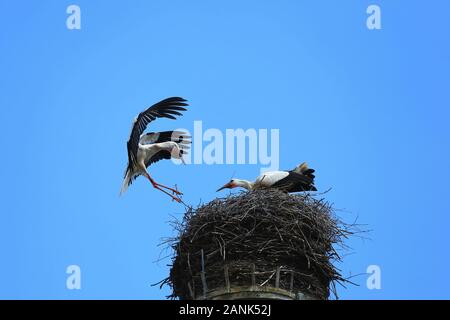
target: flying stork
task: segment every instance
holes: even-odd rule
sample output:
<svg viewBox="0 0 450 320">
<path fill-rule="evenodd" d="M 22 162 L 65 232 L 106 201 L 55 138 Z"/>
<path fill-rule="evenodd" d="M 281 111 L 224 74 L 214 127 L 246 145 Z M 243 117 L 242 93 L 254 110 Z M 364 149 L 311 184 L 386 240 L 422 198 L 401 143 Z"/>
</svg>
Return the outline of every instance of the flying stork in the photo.
<svg viewBox="0 0 450 320">
<path fill-rule="evenodd" d="M 226 184 L 216 191 L 220 191 L 227 188 L 230 189 L 238 187 L 241 187 L 250 191 L 262 189 L 275 188 L 289 193 L 305 191 L 317 191 L 316 187 L 314 186 L 315 170 L 308 167 L 307 163 L 304 162 L 292 170 L 288 171 L 274 171 L 266 172 L 257 177 L 254 182 L 240 179 L 232 179 Z"/>
<path fill-rule="evenodd" d="M 190 137 L 185 132 L 179 131 L 171 131 L 143 133 L 149 123 L 157 118 L 163 118 L 176 119 L 176 116 L 182 116 L 181 112 L 186 110 L 185 106 L 188 106 L 185 99 L 178 97 L 172 97 L 161 101 L 153 105 L 141 113 L 134 119 L 130 136 L 127 143 L 128 161 L 120 194 L 125 192 L 134 179 L 141 175 L 145 176 L 150 182 L 154 188 L 164 192 L 177 202 L 183 202 L 178 196 L 183 194 L 177 190 L 158 183 L 148 174 L 147 169 L 151 164 L 163 159 L 169 159 L 173 158 L 180 159 L 184 163 L 183 156 L 190 143 Z M 168 189 L 172 194 L 167 191 Z"/>
</svg>

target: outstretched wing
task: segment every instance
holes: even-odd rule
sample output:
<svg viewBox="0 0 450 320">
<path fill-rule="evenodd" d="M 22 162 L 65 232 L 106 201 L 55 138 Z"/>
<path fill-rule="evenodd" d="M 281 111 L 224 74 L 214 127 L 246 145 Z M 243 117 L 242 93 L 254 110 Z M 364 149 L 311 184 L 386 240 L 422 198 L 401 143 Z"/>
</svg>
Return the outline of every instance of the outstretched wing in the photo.
<svg viewBox="0 0 450 320">
<path fill-rule="evenodd" d="M 146 110 L 140 113 L 135 119 L 127 145 L 129 161 L 129 164 L 135 163 L 137 158 L 137 154 L 139 142 L 141 136 L 144 131 L 149 123 L 157 118 L 163 118 L 176 119 L 175 115 L 176 116 L 182 116 L 181 111 L 187 111 L 184 107 L 188 105 L 183 98 L 177 97 L 172 97 L 161 101 L 153 105 Z"/>
</svg>

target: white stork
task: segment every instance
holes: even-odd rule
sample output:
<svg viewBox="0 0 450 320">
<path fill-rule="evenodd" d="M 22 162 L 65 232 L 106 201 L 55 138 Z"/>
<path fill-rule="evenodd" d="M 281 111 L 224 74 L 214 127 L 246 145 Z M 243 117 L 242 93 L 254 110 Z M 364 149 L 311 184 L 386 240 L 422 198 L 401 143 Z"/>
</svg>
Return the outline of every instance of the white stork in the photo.
<svg viewBox="0 0 450 320">
<path fill-rule="evenodd" d="M 143 134 L 148 124 L 157 118 L 163 118 L 176 119 L 176 116 L 182 116 L 181 112 L 186 110 L 184 107 L 188 105 L 185 99 L 178 97 L 171 97 L 155 104 L 139 114 L 135 119 L 132 126 L 131 134 L 127 143 L 128 157 L 128 162 L 120 194 L 124 193 L 133 180 L 142 175 L 149 179 L 153 187 L 167 194 L 174 200 L 181 203 L 183 201 L 177 196 L 183 194 L 177 190 L 158 183 L 147 173 L 147 168 L 153 163 L 163 159 L 169 159 L 173 158 L 180 159 L 184 162 L 182 157 L 188 148 L 190 141 L 190 137 L 183 132 L 179 131 L 152 132 Z M 170 193 L 164 189 L 170 190 L 173 194 Z"/>
<path fill-rule="evenodd" d="M 257 177 L 254 182 L 240 179 L 232 179 L 226 184 L 217 190 L 217 192 L 226 188 L 230 189 L 238 187 L 241 187 L 250 191 L 255 190 L 271 188 L 275 188 L 289 193 L 293 192 L 310 191 L 317 191 L 316 187 L 314 186 L 315 170 L 308 167 L 306 161 L 292 170 L 288 171 L 274 171 L 266 172 Z"/>
</svg>

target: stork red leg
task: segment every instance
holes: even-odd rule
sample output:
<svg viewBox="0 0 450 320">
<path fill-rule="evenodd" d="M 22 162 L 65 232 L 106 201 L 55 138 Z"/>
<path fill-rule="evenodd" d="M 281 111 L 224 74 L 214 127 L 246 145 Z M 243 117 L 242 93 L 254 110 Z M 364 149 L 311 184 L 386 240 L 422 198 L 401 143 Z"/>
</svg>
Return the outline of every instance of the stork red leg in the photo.
<svg viewBox="0 0 450 320">
<path fill-rule="evenodd" d="M 145 175 L 149 180 L 154 188 L 159 190 L 168 195 L 174 200 L 180 203 L 183 203 L 183 201 L 179 198 L 160 188 L 160 185 L 154 181 L 148 173 L 145 174 Z"/>
<path fill-rule="evenodd" d="M 184 194 L 176 189 L 171 188 L 161 184 L 157 183 L 156 184 L 157 186 L 165 188 L 171 191 L 175 194 L 179 195 L 183 195 Z"/>
</svg>

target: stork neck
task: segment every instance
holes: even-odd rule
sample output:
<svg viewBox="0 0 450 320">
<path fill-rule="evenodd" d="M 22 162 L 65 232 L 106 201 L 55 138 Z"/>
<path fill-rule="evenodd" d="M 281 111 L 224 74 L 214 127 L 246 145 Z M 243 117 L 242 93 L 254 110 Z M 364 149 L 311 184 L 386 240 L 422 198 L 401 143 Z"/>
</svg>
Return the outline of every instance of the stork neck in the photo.
<svg viewBox="0 0 450 320">
<path fill-rule="evenodd" d="M 235 183 L 240 187 L 244 188 L 250 191 L 253 190 L 254 183 L 247 180 L 239 179 L 234 179 Z"/>
</svg>

